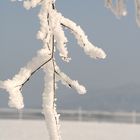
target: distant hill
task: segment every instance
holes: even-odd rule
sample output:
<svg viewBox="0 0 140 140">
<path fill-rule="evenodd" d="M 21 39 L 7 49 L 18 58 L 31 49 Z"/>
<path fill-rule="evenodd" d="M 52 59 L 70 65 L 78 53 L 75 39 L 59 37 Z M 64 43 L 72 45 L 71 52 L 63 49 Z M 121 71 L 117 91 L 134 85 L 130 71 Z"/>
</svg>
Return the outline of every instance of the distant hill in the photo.
<svg viewBox="0 0 140 140">
<path fill-rule="evenodd" d="M 59 96 L 57 97 L 61 99 L 60 100 L 57 105 L 61 108 L 68 109 L 78 109 L 78 107 L 80 107 L 87 110 L 97 110 L 116 111 L 136 111 L 140 112 L 140 85 L 133 84 L 129 84 L 127 85 L 119 86 L 119 87 L 108 89 L 104 89 L 93 91 L 89 90 L 89 93 L 85 95 L 81 96 L 73 94 L 62 94 L 60 98 Z"/>
</svg>

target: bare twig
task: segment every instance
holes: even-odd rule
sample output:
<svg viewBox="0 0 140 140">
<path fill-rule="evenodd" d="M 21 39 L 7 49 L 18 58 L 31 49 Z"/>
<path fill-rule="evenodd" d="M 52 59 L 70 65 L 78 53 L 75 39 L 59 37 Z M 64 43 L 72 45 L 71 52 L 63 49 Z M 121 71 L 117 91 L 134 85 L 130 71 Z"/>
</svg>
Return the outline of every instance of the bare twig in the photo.
<svg viewBox="0 0 140 140">
<path fill-rule="evenodd" d="M 22 90 L 23 86 L 27 83 L 34 74 L 45 65 L 52 60 L 52 56 L 51 55 L 50 59 L 49 59 L 42 64 L 30 74 L 29 78 L 24 81 L 21 85 L 17 85 L 22 87 L 19 89 Z"/>
</svg>

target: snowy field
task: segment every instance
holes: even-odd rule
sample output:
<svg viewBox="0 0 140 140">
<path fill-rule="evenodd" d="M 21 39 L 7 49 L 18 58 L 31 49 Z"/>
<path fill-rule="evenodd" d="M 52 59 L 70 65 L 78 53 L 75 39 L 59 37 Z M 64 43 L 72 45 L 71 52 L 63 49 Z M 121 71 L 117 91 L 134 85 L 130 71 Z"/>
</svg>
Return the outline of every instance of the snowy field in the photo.
<svg viewBox="0 0 140 140">
<path fill-rule="evenodd" d="M 62 121 L 61 123 L 61 127 L 62 135 L 63 140 L 140 140 L 140 125 L 130 124 L 106 123 L 86 122 L 63 121 Z M 46 123 L 42 120 L 0 120 L 0 140 L 49 140 L 45 124 Z"/>
</svg>

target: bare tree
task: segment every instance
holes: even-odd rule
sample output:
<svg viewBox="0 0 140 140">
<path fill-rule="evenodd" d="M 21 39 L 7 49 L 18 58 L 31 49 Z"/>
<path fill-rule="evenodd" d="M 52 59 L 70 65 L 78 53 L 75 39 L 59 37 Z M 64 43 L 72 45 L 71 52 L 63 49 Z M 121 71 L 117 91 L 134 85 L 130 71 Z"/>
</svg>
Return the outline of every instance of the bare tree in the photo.
<svg viewBox="0 0 140 140">
<path fill-rule="evenodd" d="M 37 56 L 32 59 L 26 66 L 20 69 L 19 73 L 15 75 L 12 79 L 9 79 L 4 81 L 0 81 L 0 87 L 6 90 L 9 94 L 9 106 L 14 108 L 21 109 L 24 107 L 23 97 L 21 91 L 25 84 L 29 81 L 33 74 L 37 72 L 39 69 L 43 69 L 45 74 L 44 79 L 45 82 L 44 87 L 44 91 L 42 97 L 43 102 L 42 107 L 49 133 L 50 140 L 60 140 L 61 138 L 59 128 L 59 115 L 56 111 L 55 99 L 56 83 L 60 80 L 64 84 L 69 87 L 74 89 L 80 94 L 86 93 L 85 87 L 81 85 L 76 81 L 71 79 L 64 73 L 60 69 L 56 63 L 54 55 L 57 48 L 60 53 L 60 56 L 64 61 L 69 62 L 71 58 L 68 57 L 68 52 L 66 47 L 67 39 L 63 30 L 63 28 L 69 29 L 73 34 L 77 40 L 78 44 L 83 48 L 86 54 L 95 59 L 99 58 L 104 59 L 106 55 L 103 50 L 93 45 L 88 39 L 81 27 L 76 25 L 73 21 L 62 16 L 62 14 L 58 12 L 55 6 L 55 0 L 27 0 L 23 2 L 25 8 L 28 9 L 33 8 L 40 5 L 41 9 L 38 15 L 40 22 L 40 28 L 37 34 L 37 38 L 41 40 L 43 44 L 43 48 L 37 52 Z"/>
</svg>

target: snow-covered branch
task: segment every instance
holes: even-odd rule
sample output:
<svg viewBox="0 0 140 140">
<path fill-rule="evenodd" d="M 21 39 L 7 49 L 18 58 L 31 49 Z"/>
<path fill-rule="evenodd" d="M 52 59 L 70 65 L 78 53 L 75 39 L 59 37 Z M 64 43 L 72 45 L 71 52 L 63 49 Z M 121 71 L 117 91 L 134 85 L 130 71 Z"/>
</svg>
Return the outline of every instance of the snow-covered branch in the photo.
<svg viewBox="0 0 140 140">
<path fill-rule="evenodd" d="M 19 73 L 14 76 L 10 81 L 10 79 L 3 81 L 0 82 L 0 88 L 4 89 L 8 92 L 10 96 L 9 97 L 9 105 L 10 107 L 14 107 L 18 109 L 20 109 L 24 107 L 23 98 L 21 92 L 21 90 L 25 84 L 26 83 L 30 80 L 31 76 L 35 73 L 47 63 L 52 59 L 52 56 L 51 56 L 49 51 L 48 51 L 44 48 L 42 49 L 37 52 L 37 56 L 32 59 L 26 66 L 26 67 L 20 69 Z"/>
<path fill-rule="evenodd" d="M 12 79 L 9 79 L 4 81 L 0 81 L 0 88 L 5 89 L 9 94 L 9 106 L 14 107 L 21 110 L 24 106 L 23 97 L 21 92 L 23 87 L 38 70 L 43 69 L 45 74 L 44 79 L 44 89 L 42 97 L 43 102 L 42 107 L 49 133 L 50 139 L 53 140 L 61 140 L 59 126 L 60 128 L 59 119 L 60 114 L 57 114 L 56 109 L 55 99 L 56 85 L 57 80 L 61 80 L 61 82 L 69 87 L 74 89 L 80 94 L 85 94 L 86 90 L 84 86 L 80 85 L 79 82 L 71 79 L 64 73 L 60 70 L 56 63 L 54 58 L 55 48 L 57 48 L 62 59 L 68 62 L 70 59 L 68 56 L 68 51 L 66 47 L 67 39 L 64 32 L 63 27 L 68 28 L 74 35 L 77 40 L 78 44 L 83 48 L 86 54 L 93 58 L 100 58 L 104 59 L 106 56 L 105 52 L 102 49 L 95 46 L 90 42 L 81 27 L 76 25 L 76 23 L 62 16 L 62 14 L 57 11 L 55 7 L 55 0 L 23 0 L 24 7 L 28 10 L 37 6 L 40 5 L 41 9 L 38 15 L 40 23 L 40 28 L 37 34 L 37 39 L 41 40 L 43 44 L 43 48 L 37 52 L 37 56 L 32 59 L 26 66 L 20 69 L 19 73 L 15 75 Z"/>
<path fill-rule="evenodd" d="M 61 80 L 62 84 L 63 84 L 69 87 L 74 89 L 80 94 L 85 94 L 86 92 L 86 91 L 85 87 L 79 84 L 78 81 L 76 81 L 69 78 L 71 77 L 68 77 L 65 73 L 61 72 L 60 68 L 56 65 L 55 66 L 55 72 L 57 76 L 57 78 Z"/>
<path fill-rule="evenodd" d="M 91 57 L 92 58 L 96 58 L 94 59 L 99 58 L 105 59 L 106 58 L 106 54 L 105 53 L 102 49 L 95 46 L 90 42 L 89 41 L 83 30 L 82 31 L 81 27 L 76 25 L 77 24 L 72 21 L 68 19 L 63 17 L 61 20 L 61 25 L 71 30 L 71 31 L 74 35 L 77 40 L 79 45 L 84 49 L 85 53 Z"/>
<path fill-rule="evenodd" d="M 42 94 L 43 101 L 42 108 L 43 106 L 43 111 L 46 121 L 49 133 L 50 139 L 53 140 L 60 140 L 60 133 L 59 126 L 60 128 L 59 121 L 59 116 L 56 111 L 55 98 L 55 90 L 56 86 L 55 88 L 56 83 L 55 68 L 54 51 L 54 36 L 52 36 L 51 42 L 50 45 L 51 49 L 52 47 L 52 52 L 51 52 L 52 57 L 51 61 L 46 64 L 43 68 L 43 70 L 45 74 L 44 80 L 45 82 L 43 96 Z"/>
<path fill-rule="evenodd" d="M 22 109 L 24 106 L 23 99 L 20 88 L 22 87 L 18 85 L 20 85 L 24 80 L 24 79 L 28 79 L 29 75 L 30 77 L 31 71 L 29 69 L 25 68 L 21 68 L 19 74 L 15 75 L 12 79 L 12 80 L 9 79 L 5 81 L 1 82 L 1 88 L 5 89 L 9 94 L 9 105 L 10 107 L 14 107 L 18 109 Z"/>
<path fill-rule="evenodd" d="M 135 0 L 136 12 L 136 21 L 138 26 L 140 27 L 140 0 Z"/>
</svg>

